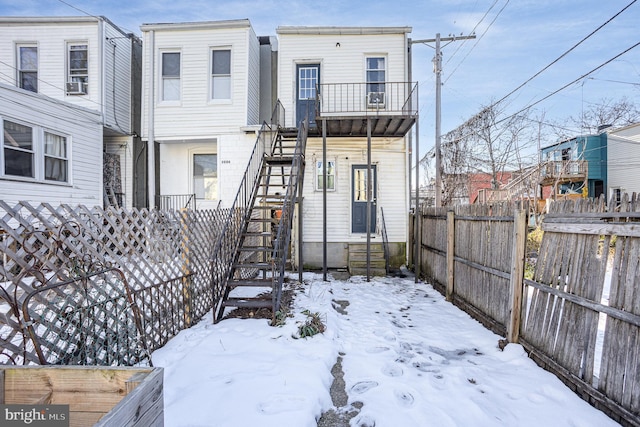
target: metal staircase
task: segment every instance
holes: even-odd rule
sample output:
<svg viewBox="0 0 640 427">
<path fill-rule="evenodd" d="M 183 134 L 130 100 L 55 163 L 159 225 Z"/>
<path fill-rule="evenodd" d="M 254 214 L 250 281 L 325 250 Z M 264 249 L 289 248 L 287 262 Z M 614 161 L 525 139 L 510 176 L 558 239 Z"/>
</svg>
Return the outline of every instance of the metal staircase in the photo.
<svg viewBox="0 0 640 427">
<path fill-rule="evenodd" d="M 246 308 L 270 308 L 274 316 L 280 307 L 285 268 L 287 264 L 292 223 L 298 192 L 302 188 L 305 162 L 304 157 L 307 135 L 307 125 L 304 121 L 299 128 L 284 128 L 276 124 L 260 132 L 269 135 L 270 147 L 261 154 L 255 150 L 235 201 L 246 199 L 245 206 L 234 206 L 217 245 L 214 260 L 214 289 L 218 290 L 218 297 L 214 297 L 214 322 L 221 320 L 227 307 Z M 260 161 L 257 174 L 252 177 L 251 165 L 256 154 Z M 249 193 L 248 183 L 252 179 L 253 186 Z M 223 251 L 234 252 L 224 256 Z"/>
</svg>

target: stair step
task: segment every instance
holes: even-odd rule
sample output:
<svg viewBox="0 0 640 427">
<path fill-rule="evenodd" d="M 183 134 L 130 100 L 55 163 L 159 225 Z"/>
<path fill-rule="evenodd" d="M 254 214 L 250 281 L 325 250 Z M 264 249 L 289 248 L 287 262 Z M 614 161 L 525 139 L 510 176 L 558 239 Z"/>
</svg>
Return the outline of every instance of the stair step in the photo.
<svg viewBox="0 0 640 427">
<path fill-rule="evenodd" d="M 243 233 L 243 236 L 246 237 L 267 237 L 272 235 L 272 232 L 270 231 L 266 231 L 264 232 L 247 232 Z"/>
<path fill-rule="evenodd" d="M 366 268 L 353 268 L 349 267 L 349 273 L 353 276 L 357 275 L 366 276 L 367 274 Z M 386 276 L 386 269 L 382 268 L 370 268 L 369 272 L 371 276 Z"/>
<path fill-rule="evenodd" d="M 271 269 L 272 266 L 271 263 L 262 263 L 258 262 L 256 263 L 240 263 L 234 264 L 234 268 L 237 269 L 245 268 L 250 269 L 257 269 L 262 270 Z"/>
<path fill-rule="evenodd" d="M 271 297 L 268 297 L 268 299 L 240 298 L 229 298 L 221 304 L 226 307 L 249 308 L 272 308 L 273 304 Z"/>
<path fill-rule="evenodd" d="M 349 252 L 349 261 L 366 261 L 367 256 L 365 252 L 361 252 L 355 253 L 351 252 L 350 254 Z M 384 261 L 384 253 L 382 252 L 371 252 L 370 257 L 371 262 L 376 261 L 380 261 L 380 260 Z"/>
<path fill-rule="evenodd" d="M 233 288 L 240 287 L 272 287 L 273 283 L 272 279 L 253 279 L 251 280 L 233 280 L 228 282 L 228 286 Z"/>
<path fill-rule="evenodd" d="M 268 156 L 270 157 L 265 157 L 265 161 L 270 165 L 275 165 L 273 164 L 282 165 L 292 164 L 293 162 L 294 157 L 292 156 Z"/>
<path fill-rule="evenodd" d="M 272 252 L 274 248 L 264 247 L 263 246 L 257 247 L 250 246 L 248 247 L 241 247 L 239 250 L 243 252 Z"/>
<path fill-rule="evenodd" d="M 360 252 L 364 251 L 366 252 L 367 247 L 366 243 L 353 243 L 349 244 L 349 252 Z M 370 245 L 370 250 L 373 251 L 382 251 L 384 250 L 383 245 L 380 241 L 380 243 L 376 242 L 371 242 Z"/>
<path fill-rule="evenodd" d="M 349 260 L 348 264 L 350 268 L 366 268 L 367 263 L 366 260 Z M 373 268 L 385 268 L 386 263 L 384 259 L 380 259 L 376 260 L 371 258 L 370 262 L 370 266 Z"/>
</svg>

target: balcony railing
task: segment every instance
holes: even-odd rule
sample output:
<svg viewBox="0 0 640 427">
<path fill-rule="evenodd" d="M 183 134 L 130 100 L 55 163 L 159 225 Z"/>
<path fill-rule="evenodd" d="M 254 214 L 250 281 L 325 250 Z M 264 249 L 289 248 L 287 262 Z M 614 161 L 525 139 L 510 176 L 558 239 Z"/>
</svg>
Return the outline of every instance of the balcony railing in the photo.
<svg viewBox="0 0 640 427">
<path fill-rule="evenodd" d="M 382 83 L 330 83 L 320 84 L 316 93 L 316 105 L 318 116 L 361 115 L 365 116 L 376 115 L 400 115 L 413 116 L 417 114 L 418 108 L 418 96 L 417 83 L 407 82 L 386 82 Z"/>
<path fill-rule="evenodd" d="M 584 160 L 567 160 L 563 161 L 549 161 L 544 164 L 541 169 L 541 181 L 546 182 L 557 180 L 560 181 L 575 181 L 585 179 L 588 177 L 588 162 Z"/>
<path fill-rule="evenodd" d="M 189 209 L 196 210 L 196 194 L 179 194 L 177 195 L 161 195 L 157 196 L 156 206 L 161 210 L 170 210 Z"/>
</svg>

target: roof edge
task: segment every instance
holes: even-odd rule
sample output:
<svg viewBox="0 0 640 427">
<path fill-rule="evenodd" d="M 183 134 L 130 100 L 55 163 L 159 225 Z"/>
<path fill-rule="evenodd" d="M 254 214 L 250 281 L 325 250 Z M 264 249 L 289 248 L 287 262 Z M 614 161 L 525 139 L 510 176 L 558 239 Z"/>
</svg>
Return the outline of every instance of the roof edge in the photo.
<svg viewBox="0 0 640 427">
<path fill-rule="evenodd" d="M 139 27 L 143 32 L 147 31 L 162 30 L 182 30 L 205 29 L 232 28 L 250 28 L 252 27 L 249 19 L 239 19 L 235 20 L 212 21 L 192 22 L 168 23 L 153 23 L 143 24 Z"/>
<path fill-rule="evenodd" d="M 368 35 L 391 34 L 404 34 L 411 33 L 412 27 L 407 26 L 399 27 L 361 27 L 311 26 L 279 26 L 276 30 L 277 34 L 315 35 Z"/>
</svg>

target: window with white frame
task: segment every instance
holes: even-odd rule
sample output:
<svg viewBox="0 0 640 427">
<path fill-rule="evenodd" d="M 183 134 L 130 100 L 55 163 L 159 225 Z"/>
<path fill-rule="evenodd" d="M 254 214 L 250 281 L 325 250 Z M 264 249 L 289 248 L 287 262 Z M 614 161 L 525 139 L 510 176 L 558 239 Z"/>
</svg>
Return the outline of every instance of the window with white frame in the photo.
<svg viewBox="0 0 640 427">
<path fill-rule="evenodd" d="M 88 85 L 88 46 L 86 43 L 79 42 L 75 43 L 67 43 L 68 53 L 68 62 L 67 93 L 77 93 L 86 94 Z"/>
<path fill-rule="evenodd" d="M 21 44 L 17 46 L 18 84 L 20 88 L 34 92 L 38 92 L 38 52 L 37 45 L 33 44 Z"/>
<path fill-rule="evenodd" d="M 162 55 L 162 101 L 175 101 L 180 100 L 180 52 L 163 52 Z"/>
<path fill-rule="evenodd" d="M 326 187 L 328 191 L 334 191 L 335 189 L 336 175 L 335 160 L 327 160 L 327 187 Z M 324 189 L 324 173 L 323 162 L 320 160 L 316 162 L 316 190 L 320 191 Z"/>
<path fill-rule="evenodd" d="M 366 71 L 367 93 L 367 103 L 369 107 L 384 106 L 385 102 L 385 82 L 386 78 L 385 57 L 366 57 Z"/>
<path fill-rule="evenodd" d="M 35 158 L 34 131 L 32 127 L 5 120 L 3 123 L 3 151 L 4 157 L 3 174 L 22 177 L 35 178 Z"/>
<path fill-rule="evenodd" d="M 195 194 L 197 199 L 214 200 L 218 198 L 217 191 L 217 185 L 218 181 L 217 174 L 217 155 L 209 153 L 210 154 L 193 154 L 193 191 Z"/>
<path fill-rule="evenodd" d="M 48 181 L 67 182 L 68 180 L 68 165 L 67 142 L 67 137 L 46 131 L 44 131 L 44 179 Z"/>
<path fill-rule="evenodd" d="M 211 99 L 216 100 L 231 100 L 231 51 L 227 49 L 213 49 L 211 53 Z"/>
<path fill-rule="evenodd" d="M 65 183 L 69 182 L 69 138 L 61 134 L 55 133 L 37 126 L 31 126 L 8 120 L 2 120 L 2 141 L 3 151 L 0 159 L 2 159 L 1 176 L 27 178 L 42 181 Z"/>
</svg>

